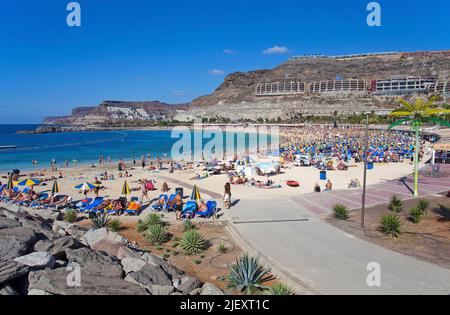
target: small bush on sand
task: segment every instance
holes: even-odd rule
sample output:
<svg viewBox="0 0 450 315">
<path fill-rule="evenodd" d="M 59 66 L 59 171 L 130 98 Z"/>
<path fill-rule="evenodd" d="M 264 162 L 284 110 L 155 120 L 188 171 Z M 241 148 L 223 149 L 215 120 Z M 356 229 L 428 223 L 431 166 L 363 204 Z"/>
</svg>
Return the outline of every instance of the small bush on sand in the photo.
<svg viewBox="0 0 450 315">
<path fill-rule="evenodd" d="M 77 219 L 77 214 L 75 210 L 69 209 L 64 214 L 64 221 L 68 222 L 69 223 L 74 223 Z"/>
<path fill-rule="evenodd" d="M 332 207 L 332 212 L 335 218 L 339 220 L 347 220 L 349 217 L 349 209 L 345 205 L 339 204 L 334 204 Z"/>
<path fill-rule="evenodd" d="M 220 253 L 225 253 L 229 250 L 228 249 L 224 243 L 222 242 L 220 243 L 218 243 L 217 248 Z"/>
<path fill-rule="evenodd" d="M 277 283 L 267 289 L 265 292 L 268 295 L 294 295 L 295 293 L 295 291 L 286 285 L 281 283 Z"/>
<path fill-rule="evenodd" d="M 138 232 L 143 232 L 147 230 L 150 226 L 157 225 L 163 225 L 162 220 L 161 222 L 161 217 L 159 214 L 155 213 L 151 213 L 142 221 L 143 220 L 139 220 L 137 225 L 136 228 Z"/>
<path fill-rule="evenodd" d="M 147 241 L 152 245 L 155 246 L 159 246 L 164 243 L 168 240 L 168 234 L 165 226 L 158 224 L 154 225 L 152 225 L 148 228 L 145 236 Z"/>
<path fill-rule="evenodd" d="M 386 235 L 389 235 L 394 237 L 398 237 L 401 233 L 401 223 L 400 218 L 396 215 L 392 214 L 390 215 L 384 215 L 381 219 L 379 229 L 382 232 Z"/>
<path fill-rule="evenodd" d="M 409 216 L 409 220 L 413 223 L 417 224 L 420 223 L 421 220 L 424 213 L 419 207 L 413 207 L 410 211 Z"/>
<path fill-rule="evenodd" d="M 108 227 L 111 231 L 116 232 L 118 232 L 122 230 L 123 229 L 121 221 L 118 219 L 113 219 L 108 223 Z"/>
<path fill-rule="evenodd" d="M 423 198 L 418 201 L 417 207 L 422 213 L 423 214 L 427 213 L 428 209 L 430 205 L 429 199 Z"/>
<path fill-rule="evenodd" d="M 399 196 L 397 195 L 393 195 L 391 198 L 389 205 L 389 209 L 392 211 L 397 212 L 401 212 L 403 209 L 403 202 Z"/>
<path fill-rule="evenodd" d="M 105 213 L 100 213 L 98 214 L 94 214 L 91 219 L 92 224 L 94 229 L 98 229 L 105 228 L 108 226 L 109 220 L 108 215 Z"/>
<path fill-rule="evenodd" d="M 195 228 L 194 224 L 190 221 L 192 220 L 185 220 L 183 226 L 183 230 L 184 232 L 195 229 Z"/>
<path fill-rule="evenodd" d="M 181 247 L 186 255 L 191 256 L 200 254 L 208 248 L 208 241 L 196 230 L 189 230 L 183 234 L 181 241 Z"/>
</svg>

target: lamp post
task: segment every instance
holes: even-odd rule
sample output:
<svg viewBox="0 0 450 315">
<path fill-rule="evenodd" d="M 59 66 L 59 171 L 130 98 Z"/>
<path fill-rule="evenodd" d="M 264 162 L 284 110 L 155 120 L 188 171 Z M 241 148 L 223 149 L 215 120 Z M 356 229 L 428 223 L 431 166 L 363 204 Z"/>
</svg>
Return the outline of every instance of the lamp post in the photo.
<svg viewBox="0 0 450 315">
<path fill-rule="evenodd" d="M 366 186 L 367 172 L 368 152 L 368 148 L 369 128 L 368 130 L 369 122 L 369 114 L 370 113 L 366 112 L 366 125 L 365 136 L 364 157 L 364 166 L 363 187 L 362 199 L 361 216 L 361 228 L 364 229 L 365 227 L 365 221 L 364 223 L 365 216 Z"/>
</svg>

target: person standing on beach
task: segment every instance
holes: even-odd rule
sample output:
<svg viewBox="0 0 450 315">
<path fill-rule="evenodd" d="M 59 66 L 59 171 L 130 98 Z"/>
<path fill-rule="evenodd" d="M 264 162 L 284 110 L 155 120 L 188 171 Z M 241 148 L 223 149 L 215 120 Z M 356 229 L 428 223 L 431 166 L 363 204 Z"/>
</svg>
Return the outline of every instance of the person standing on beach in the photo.
<svg viewBox="0 0 450 315">
<path fill-rule="evenodd" d="M 147 179 L 144 179 L 141 183 L 141 199 L 143 204 L 144 202 L 144 197 L 145 197 L 150 201 L 149 197 L 148 196 Z"/>
<path fill-rule="evenodd" d="M 145 157 L 143 157 L 141 163 L 143 171 L 144 170 L 146 165 Z"/>
<path fill-rule="evenodd" d="M 227 182 L 224 187 L 224 208 L 225 206 L 228 210 L 230 208 L 231 204 L 231 186 L 229 182 Z"/>
</svg>

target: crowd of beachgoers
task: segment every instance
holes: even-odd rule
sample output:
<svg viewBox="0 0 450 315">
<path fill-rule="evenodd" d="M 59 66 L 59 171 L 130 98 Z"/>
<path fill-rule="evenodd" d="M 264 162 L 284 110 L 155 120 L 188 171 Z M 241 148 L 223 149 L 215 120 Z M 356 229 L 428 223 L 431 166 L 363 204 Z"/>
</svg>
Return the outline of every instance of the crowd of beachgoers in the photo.
<svg viewBox="0 0 450 315">
<path fill-rule="evenodd" d="M 111 215 L 136 215 L 144 211 L 174 211 L 176 219 L 199 217 L 214 217 L 218 208 L 228 208 L 233 205 L 231 190 L 242 198 L 263 198 L 267 196 L 282 197 L 300 193 L 317 192 L 360 187 L 365 144 L 365 130 L 358 127 L 345 127 L 335 128 L 331 126 L 307 127 L 299 129 L 283 129 L 280 134 L 282 142 L 276 153 L 273 147 L 267 152 L 258 151 L 232 155 L 228 158 L 206 157 L 204 161 L 173 161 L 168 157 L 149 154 L 127 161 L 122 159 L 114 161 L 109 157 L 99 156 L 98 162 L 88 166 L 71 167 L 67 161 L 59 164 L 53 159 L 48 170 L 27 173 L 13 172 L 3 175 L 0 185 L 2 201 L 35 208 L 75 209 L 81 213 L 107 213 Z M 369 184 L 379 182 L 389 177 L 396 178 L 410 173 L 415 144 L 413 136 L 397 131 L 369 130 L 368 162 L 387 166 L 378 168 L 369 179 Z M 425 142 L 421 141 L 420 158 L 429 153 Z M 36 181 L 32 186 L 23 183 L 26 177 Z M 319 171 L 329 173 L 326 177 L 318 176 Z M 269 193 L 259 194 L 260 188 Z M 190 197 L 184 193 L 191 189 Z M 395 163 L 395 169 L 388 166 Z M 297 187 L 297 191 L 287 189 Z M 214 198 L 209 195 L 214 192 Z"/>
</svg>

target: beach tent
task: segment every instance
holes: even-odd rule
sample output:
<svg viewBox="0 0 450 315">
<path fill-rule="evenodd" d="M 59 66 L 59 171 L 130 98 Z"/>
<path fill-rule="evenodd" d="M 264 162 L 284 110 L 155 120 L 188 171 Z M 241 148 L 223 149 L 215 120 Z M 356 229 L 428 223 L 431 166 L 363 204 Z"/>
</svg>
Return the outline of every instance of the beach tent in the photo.
<svg viewBox="0 0 450 315">
<path fill-rule="evenodd" d="M 122 195 L 126 195 L 125 196 L 130 194 L 130 191 L 129 186 L 127 182 L 128 181 L 125 181 L 122 189 Z"/>
<path fill-rule="evenodd" d="M 75 185 L 75 189 L 83 190 L 85 191 L 93 189 L 97 187 L 97 185 L 87 182 L 85 182 L 80 184 L 76 186 Z"/>
<path fill-rule="evenodd" d="M 52 187 L 51 194 L 54 195 L 60 192 L 59 186 L 57 181 L 55 180 Z"/>
<path fill-rule="evenodd" d="M 197 185 L 194 185 L 193 190 L 191 194 L 191 195 L 190 199 L 193 200 L 200 200 L 201 198 L 201 196 L 198 188 Z"/>
<path fill-rule="evenodd" d="M 14 185 L 13 184 L 12 174 L 10 174 L 9 177 L 8 182 L 6 188 L 6 189 L 10 190 L 13 189 Z"/>
<path fill-rule="evenodd" d="M 18 183 L 19 186 L 28 186 L 28 187 L 40 184 L 40 181 L 36 179 L 30 178 L 28 178 L 19 182 Z"/>
</svg>

